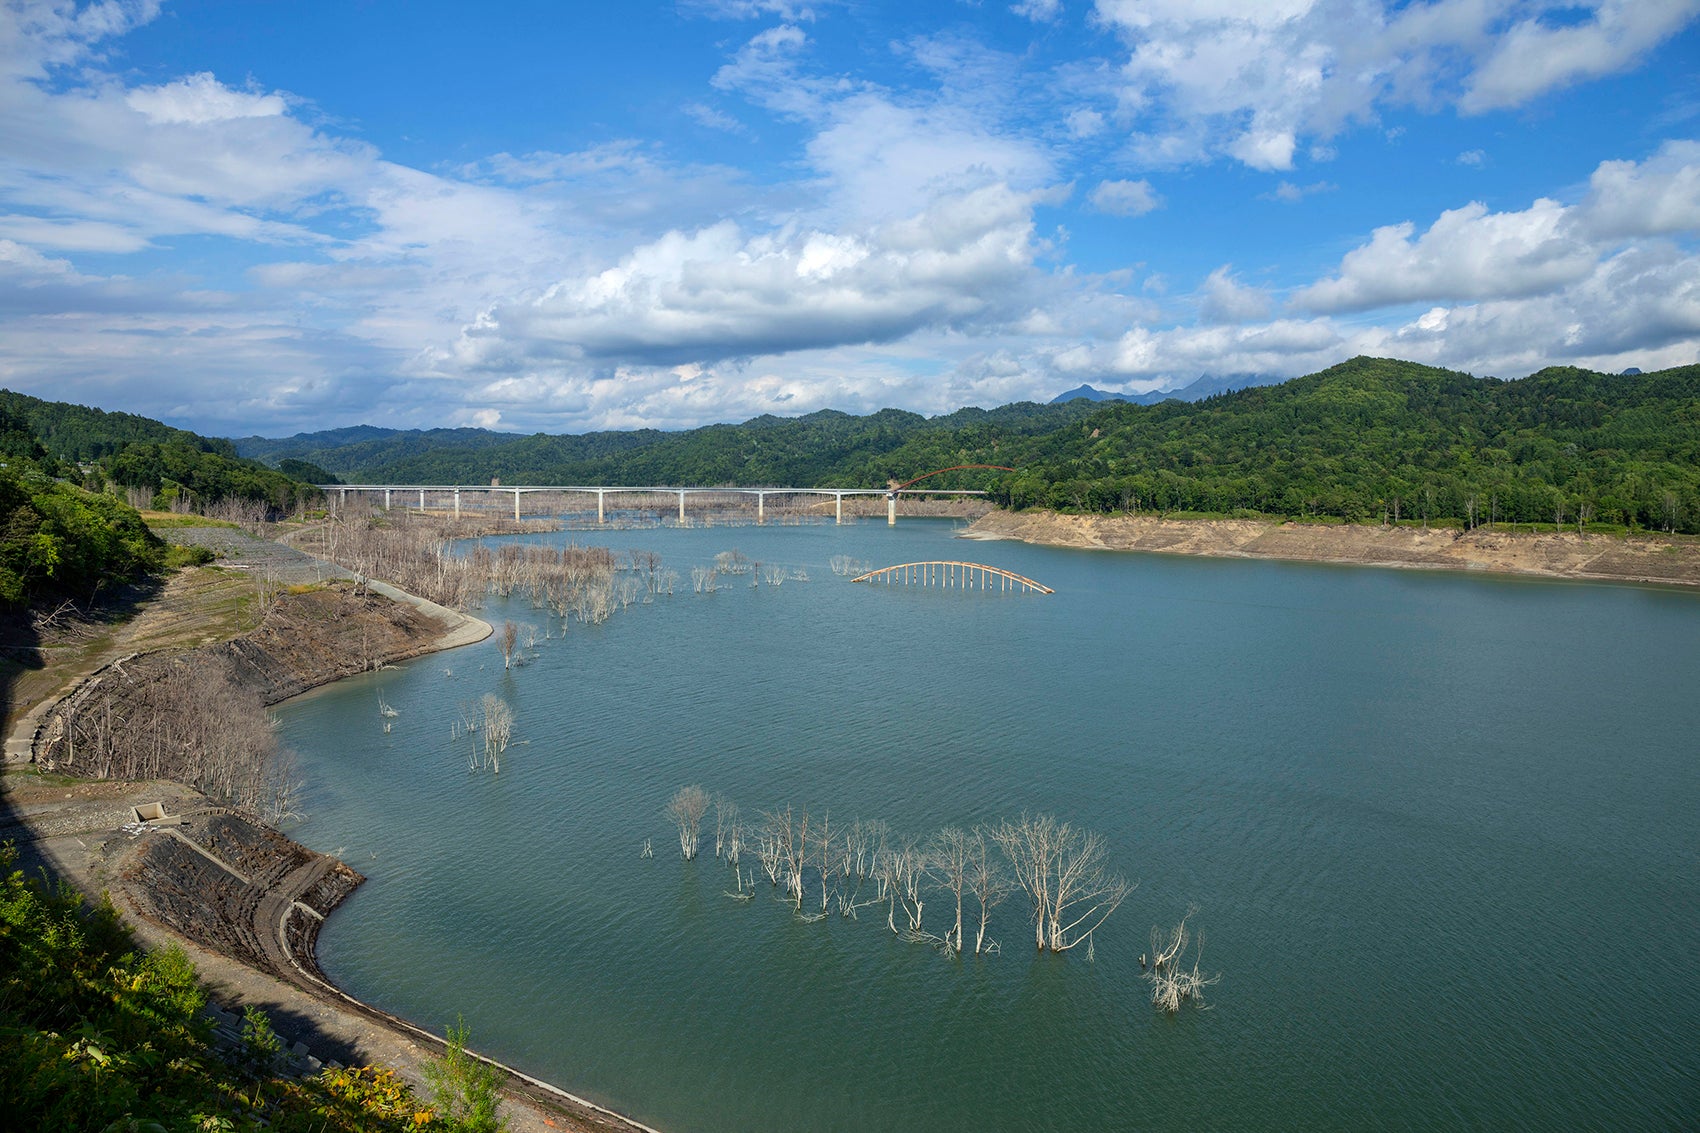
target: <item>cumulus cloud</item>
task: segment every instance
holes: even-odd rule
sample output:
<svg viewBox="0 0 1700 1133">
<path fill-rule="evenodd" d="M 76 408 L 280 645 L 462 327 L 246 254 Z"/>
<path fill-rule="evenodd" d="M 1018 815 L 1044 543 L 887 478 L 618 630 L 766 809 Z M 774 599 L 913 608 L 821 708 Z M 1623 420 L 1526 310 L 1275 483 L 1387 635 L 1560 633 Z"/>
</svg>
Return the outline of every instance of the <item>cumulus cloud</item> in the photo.
<svg viewBox="0 0 1700 1133">
<path fill-rule="evenodd" d="M 1595 251 L 1573 235 L 1567 210 L 1556 201 L 1541 199 L 1526 211 L 1492 214 L 1479 202 L 1445 212 L 1419 237 L 1410 221 L 1376 229 L 1369 242 L 1344 256 L 1338 274 L 1301 290 L 1292 301 L 1302 309 L 1329 312 L 1357 310 L 1438 299 L 1487 298 L 1544 292 L 1585 277 L 1597 259 Z"/>
<path fill-rule="evenodd" d="M 1336 274 L 1299 290 L 1291 300 L 1296 308 L 1318 312 L 1342 312 L 1420 302 L 1513 298 L 1553 292 L 1586 278 L 1621 239 L 1700 232 L 1700 143 L 1670 142 L 1646 162 L 1606 161 L 1591 176 L 1587 198 L 1570 207 L 1548 198 L 1537 199 L 1528 210 L 1492 213 L 1480 201 L 1445 212 L 1420 235 L 1409 221 L 1375 229 L 1369 241 L 1345 255 Z"/>
<path fill-rule="evenodd" d="M 1113 215 L 1131 217 L 1143 215 L 1161 207 L 1161 199 L 1147 180 L 1104 180 L 1090 194 L 1090 202 L 1098 211 Z"/>
<path fill-rule="evenodd" d="M 1303 138 L 1325 142 L 1351 121 L 1372 121 L 1382 107 L 1454 105 L 1466 114 L 1517 106 L 1574 83 L 1622 71 L 1693 21 L 1700 7 L 1694 0 L 1444 0 L 1412 5 L 1382 0 L 1096 0 L 1099 20 L 1120 33 L 1128 46 L 1122 98 L 1150 121 L 1135 139 L 1138 151 L 1154 160 L 1184 161 L 1222 153 L 1261 170 L 1289 170 Z"/>
<path fill-rule="evenodd" d="M 617 266 L 555 284 L 532 302 L 502 304 L 485 313 L 463 336 L 462 357 L 473 365 L 508 364 L 515 356 L 676 364 L 894 340 L 924 327 L 954 327 L 994 315 L 1026 275 L 1034 257 L 1030 198 L 999 186 L 942 198 L 922 213 L 855 233 L 792 229 L 752 236 L 728 220 L 694 232 L 674 232 L 627 255 Z"/>
<path fill-rule="evenodd" d="M 1689 140 L 1668 141 L 1653 158 L 1641 163 L 1630 161 L 1607 161 L 1598 166 L 1590 178 L 1588 195 L 1581 208 L 1583 226 L 1589 234 L 1605 239 L 1638 236 L 1651 236 L 1700 231 L 1700 143 Z"/>
</svg>

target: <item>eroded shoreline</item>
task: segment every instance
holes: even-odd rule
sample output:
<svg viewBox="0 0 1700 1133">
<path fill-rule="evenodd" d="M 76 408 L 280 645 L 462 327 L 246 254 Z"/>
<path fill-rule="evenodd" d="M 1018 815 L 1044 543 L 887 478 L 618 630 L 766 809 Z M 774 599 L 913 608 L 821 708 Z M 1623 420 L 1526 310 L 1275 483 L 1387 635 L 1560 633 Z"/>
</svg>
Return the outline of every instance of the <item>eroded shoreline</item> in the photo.
<svg viewBox="0 0 1700 1133">
<path fill-rule="evenodd" d="M 311 1029 L 336 1051 L 394 1067 L 419 1084 L 422 1063 L 442 1049 L 442 1037 L 350 995 L 328 979 L 317 964 L 316 941 L 321 924 L 364 879 L 340 860 L 310 850 L 255 820 L 227 811 L 180 783 L 87 779 L 39 790 L 17 775 L 7 787 L 7 837 L 25 842 L 35 861 L 74 883 L 92 898 L 108 890 L 125 904 L 132 924 L 148 947 L 170 942 L 184 946 L 221 1002 L 253 1002 Z M 29 750 L 38 769 L 49 771 L 67 755 L 65 714 L 101 682 L 134 681 L 150 666 L 182 662 L 226 666 L 271 706 L 369 669 L 483 641 L 494 631 L 487 622 L 368 580 L 356 588 L 334 583 L 234 639 L 179 652 L 129 654 L 99 669 L 15 724 L 14 746 Z M 562 1129 L 655 1131 L 598 1105 L 487 1057 L 507 1078 L 505 1110 L 515 1133 Z M 162 800 L 172 818 L 150 829 L 133 824 L 131 807 Z M 334 612 L 310 607 L 331 602 L 336 594 Z"/>
<path fill-rule="evenodd" d="M 1567 532 L 1530 533 L 1483 527 L 1467 532 L 1455 528 L 1284 523 L 1250 520 L 1167 519 L 1150 516 L 1069 515 L 1045 511 L 1013 512 L 997 511 L 978 519 L 964 534 L 973 539 L 1009 539 L 1055 547 L 1424 569 L 1472 571 L 1561 579 L 1700 586 L 1700 539 L 1649 534 L 1621 536 Z"/>
</svg>

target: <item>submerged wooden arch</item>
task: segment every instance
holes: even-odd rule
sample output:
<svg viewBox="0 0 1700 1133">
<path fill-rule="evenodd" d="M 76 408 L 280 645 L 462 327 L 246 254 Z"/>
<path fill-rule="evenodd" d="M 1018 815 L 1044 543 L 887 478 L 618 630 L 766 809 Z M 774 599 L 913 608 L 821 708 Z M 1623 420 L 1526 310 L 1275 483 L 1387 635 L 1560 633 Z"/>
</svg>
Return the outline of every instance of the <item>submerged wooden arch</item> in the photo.
<svg viewBox="0 0 1700 1133">
<path fill-rule="evenodd" d="M 1007 592 L 1012 590 L 1053 595 L 1054 590 L 1034 580 L 999 567 L 962 561 L 935 560 L 899 564 L 867 572 L 850 580 L 854 582 L 883 582 L 893 584 L 949 587 Z"/>
</svg>

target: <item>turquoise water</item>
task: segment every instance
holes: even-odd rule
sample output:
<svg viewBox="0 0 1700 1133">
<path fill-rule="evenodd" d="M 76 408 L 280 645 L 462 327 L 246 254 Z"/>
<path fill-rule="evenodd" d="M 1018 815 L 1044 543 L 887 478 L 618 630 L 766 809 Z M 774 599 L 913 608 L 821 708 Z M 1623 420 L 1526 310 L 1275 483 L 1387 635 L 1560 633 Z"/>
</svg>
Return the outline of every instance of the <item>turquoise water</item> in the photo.
<svg viewBox="0 0 1700 1133">
<path fill-rule="evenodd" d="M 665 1130 L 1059 1129 L 1684 1128 L 1700 1116 L 1700 596 L 1668 590 L 1262 562 L 1094 553 L 956 540 L 944 521 L 616 533 L 596 541 L 657 550 L 683 577 L 678 593 L 542 642 L 532 663 L 507 673 L 492 642 L 424 659 L 292 701 L 279 715 L 310 784 L 300 840 L 339 854 L 370 877 L 320 937 L 324 969 L 351 992 L 436 1029 L 463 1013 L 479 1049 Z M 1018 900 L 996 910 L 1001 956 L 953 961 L 887 933 L 882 909 L 805 925 L 775 900 L 727 901 L 730 872 L 711 858 L 684 864 L 661 807 L 687 782 L 730 795 L 747 815 L 785 803 L 914 832 L 1047 811 L 1105 833 L 1115 865 L 1141 885 L 1096 937 L 1094 955 L 1037 956 Z M 827 568 L 839 552 L 880 565 L 918 559 L 969 559 L 1003 566 L 1055 587 L 1051 597 L 854 586 Z M 1154 924 L 1171 924 L 1196 902 L 1206 968 L 1223 973 L 1205 1011 L 1157 1014 L 1137 963 Z M 517 739 L 499 776 L 468 774 L 455 706 L 493 690 L 514 705 Z M 688 569 L 730 549 L 806 570 L 811 581 L 691 594 Z M 483 616 L 544 623 L 542 612 L 493 600 Z M 385 735 L 378 695 L 401 712 Z"/>
</svg>

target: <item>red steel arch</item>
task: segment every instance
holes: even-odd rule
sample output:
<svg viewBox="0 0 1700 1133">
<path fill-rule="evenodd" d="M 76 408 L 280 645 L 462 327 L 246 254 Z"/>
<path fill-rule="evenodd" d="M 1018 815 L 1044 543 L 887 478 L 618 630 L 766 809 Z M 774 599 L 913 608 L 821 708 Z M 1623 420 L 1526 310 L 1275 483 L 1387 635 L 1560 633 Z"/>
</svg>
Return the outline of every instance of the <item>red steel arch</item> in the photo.
<svg viewBox="0 0 1700 1133">
<path fill-rule="evenodd" d="M 951 471 L 977 469 L 1009 471 L 1017 471 L 1012 467 L 984 464 L 965 464 L 940 469 L 927 473 L 898 485 L 890 490 L 891 496 L 922 480 Z"/>
</svg>

